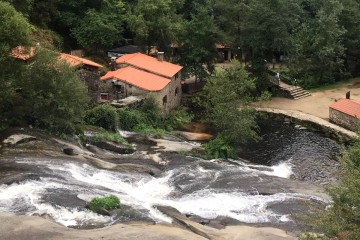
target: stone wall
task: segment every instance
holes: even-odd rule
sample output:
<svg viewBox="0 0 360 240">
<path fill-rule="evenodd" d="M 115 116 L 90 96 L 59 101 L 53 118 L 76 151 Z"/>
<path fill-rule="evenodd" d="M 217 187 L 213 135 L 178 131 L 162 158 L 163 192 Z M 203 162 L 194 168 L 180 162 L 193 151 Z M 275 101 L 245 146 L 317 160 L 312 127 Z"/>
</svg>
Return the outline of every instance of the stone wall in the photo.
<svg viewBox="0 0 360 240">
<path fill-rule="evenodd" d="M 145 96 L 152 93 L 159 105 L 162 110 L 167 113 L 172 109 L 180 105 L 182 93 L 181 88 L 181 77 L 179 74 L 177 78 L 173 77 L 171 81 L 166 87 L 159 91 L 153 92 L 147 91 L 123 82 L 119 81 L 114 82 L 111 80 L 101 81 L 99 87 L 99 95 L 104 94 L 108 95 L 108 101 L 113 101 L 122 99 L 129 96 Z M 100 96 L 99 98 L 100 102 L 101 102 Z M 106 102 L 105 100 L 102 102 Z"/>
<path fill-rule="evenodd" d="M 357 118 L 346 114 L 331 108 L 329 108 L 329 121 L 336 124 L 355 132 L 357 131 L 359 122 L 359 119 Z"/>
<path fill-rule="evenodd" d="M 88 93 L 92 103 L 97 103 L 98 101 L 99 95 L 100 75 L 97 71 L 89 71 L 82 69 L 78 71 L 77 72 L 77 73 L 80 78 L 86 85 L 88 89 Z"/>
</svg>

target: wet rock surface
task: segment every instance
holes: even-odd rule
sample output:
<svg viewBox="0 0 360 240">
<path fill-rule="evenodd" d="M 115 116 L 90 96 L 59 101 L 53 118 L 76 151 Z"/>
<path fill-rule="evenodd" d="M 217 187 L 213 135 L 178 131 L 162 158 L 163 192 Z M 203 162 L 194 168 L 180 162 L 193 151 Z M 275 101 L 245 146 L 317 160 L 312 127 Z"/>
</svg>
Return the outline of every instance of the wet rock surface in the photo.
<svg viewBox="0 0 360 240">
<path fill-rule="evenodd" d="M 127 179 L 115 182 L 111 185 L 96 185 L 99 193 L 105 194 L 109 191 L 119 191 L 116 185 L 131 184 L 135 184 L 144 180 L 153 181 L 160 189 L 164 187 L 161 182 L 157 183 L 157 179 L 164 179 L 168 182 L 172 192 L 167 195 L 167 200 L 182 199 L 189 200 L 187 196 L 196 194 L 208 189 L 209 192 L 196 197 L 206 197 L 221 194 L 238 199 L 240 195 L 232 196 L 227 193 L 241 193 L 254 198 L 263 198 L 277 196 L 281 199 L 281 193 L 290 193 L 307 194 L 326 198 L 327 196 L 322 192 L 322 188 L 311 183 L 322 184 L 333 180 L 333 174 L 337 168 L 337 161 L 333 158 L 338 152 L 337 146 L 330 142 L 332 150 L 328 151 L 328 147 L 320 147 L 329 143 L 326 139 L 323 143 L 309 134 L 307 129 L 300 127 L 293 128 L 289 123 L 289 132 L 275 131 L 275 135 L 270 135 L 270 140 L 262 142 L 267 151 L 257 152 L 254 158 L 248 158 L 257 164 L 249 165 L 242 162 L 230 161 L 205 161 L 176 152 L 182 150 L 196 148 L 198 146 L 183 142 L 179 142 L 178 138 L 156 139 L 146 138 L 139 136 L 135 138 L 141 142 L 135 142 L 136 152 L 129 154 L 121 154 L 91 145 L 85 147 L 58 140 L 51 140 L 39 139 L 19 145 L 15 148 L 5 148 L 4 153 L 0 155 L 0 162 L 8 162 L 7 171 L 15 174 L 0 173 L 0 183 L 9 184 L 23 182 L 27 180 L 37 182 L 54 178 L 51 174 L 55 171 L 64 171 L 56 177 L 62 187 L 70 181 L 67 174 L 71 173 L 76 179 L 71 183 L 74 190 L 70 191 L 64 187 L 49 191 L 41 200 L 57 206 L 66 205 L 75 209 L 82 211 L 86 204 L 83 200 L 78 199 L 75 191 L 89 191 L 81 184 L 88 181 L 92 184 L 97 184 L 97 175 L 105 175 L 112 173 L 124 173 Z M 245 223 L 230 217 L 220 215 L 214 218 L 204 217 L 191 213 L 183 215 L 175 208 L 168 206 L 166 216 L 175 216 L 188 224 L 188 228 L 205 226 L 220 229 Z M 154 219 L 149 217 L 149 209 L 140 209 L 124 204 L 124 208 L 109 213 L 115 222 L 146 221 L 153 224 Z M 282 202 L 269 203 L 269 207 L 258 211 L 265 211 L 270 210 L 282 215 L 289 215 L 293 212 L 305 211 L 296 200 L 284 198 Z M 275 164 L 285 159 L 291 159 L 292 169 L 294 173 L 290 179 L 263 174 L 274 170 L 269 165 Z M 296 224 L 282 223 L 277 215 L 274 222 L 259 224 L 251 224 L 255 226 L 275 226 L 292 231 L 296 231 Z M 303 148 L 309 141 L 317 144 L 320 149 L 314 158 L 308 159 L 306 154 L 313 153 Z M 64 147 L 73 149 L 74 154 L 66 155 L 63 151 Z M 60 165 L 53 169 L 48 166 L 59 161 L 65 166 Z M 138 174 L 144 176 L 136 181 L 130 177 Z M 101 224 L 81 226 L 84 228 L 105 226 Z M 86 164 L 97 167 L 98 171 L 91 169 Z M 31 160 L 40 166 L 31 165 Z M 313 200 L 304 197 L 304 202 Z M 200 235 L 206 238 L 214 236 Z M 256 153 L 249 151 L 249 156 Z M 236 215 L 242 210 L 235 210 Z M 129 195 L 134 193 L 129 189 Z M 86 169 L 78 172 L 82 167 Z M 265 141 L 267 136 L 263 134 Z M 27 209 L 19 209 L 20 212 Z M 266 165 L 257 165 L 262 163 Z"/>
</svg>

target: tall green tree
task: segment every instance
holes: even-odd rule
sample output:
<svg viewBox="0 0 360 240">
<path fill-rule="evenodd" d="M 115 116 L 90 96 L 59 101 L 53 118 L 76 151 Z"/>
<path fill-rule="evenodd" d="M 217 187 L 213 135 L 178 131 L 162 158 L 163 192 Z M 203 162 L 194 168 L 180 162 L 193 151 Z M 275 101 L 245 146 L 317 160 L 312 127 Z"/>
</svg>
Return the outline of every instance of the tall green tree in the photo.
<svg viewBox="0 0 360 240">
<path fill-rule="evenodd" d="M 254 112 L 248 106 L 249 102 L 253 101 L 252 93 L 255 91 L 255 79 L 249 77 L 242 65 L 238 61 L 233 61 L 233 66 L 227 70 L 221 71 L 217 71 L 214 76 L 210 77 L 205 86 L 202 95 L 198 100 L 204 109 L 205 120 L 214 130 L 227 136 L 228 140 L 233 144 L 242 143 L 250 139 L 257 139 L 255 116 Z"/>
<path fill-rule="evenodd" d="M 293 39 L 293 34 L 299 24 L 301 10 L 299 7 L 299 1 L 295 0 L 251 0 L 247 5 L 247 11 L 244 25 L 242 45 L 244 50 L 250 54 L 252 63 L 253 71 L 257 78 L 257 87 L 259 91 L 265 90 L 269 84 L 267 77 L 265 62 L 265 59 L 271 59 L 275 57 L 274 54 L 276 52 L 286 54 L 291 54 L 294 50 L 295 45 Z"/>
<path fill-rule="evenodd" d="M 25 17 L 14 9 L 15 8 L 8 3 L 0 1 L 0 66 L 1 64 L 0 73 L 0 86 L 0 130 L 4 125 L 8 124 L 7 112 L 11 111 L 12 104 L 15 93 L 16 84 L 22 69 L 22 65 L 12 57 L 10 55 L 12 49 L 20 45 L 28 45 L 30 42 L 31 30 L 31 26 Z"/>
<path fill-rule="evenodd" d="M 341 3 L 337 0 L 308 0 L 304 6 L 304 14 L 301 25 L 298 30 L 294 35 L 296 44 L 296 51 L 294 55 L 292 68 L 295 69 L 296 75 L 302 85 L 306 87 L 311 87 L 333 82 L 335 77 L 340 78 L 339 73 L 343 72 L 343 56 L 344 52 L 343 39 L 346 30 L 339 24 L 339 19 L 342 9 Z"/>
<path fill-rule="evenodd" d="M 360 49 L 360 2 L 357 0 L 340 0 L 343 7 L 342 11 L 339 17 L 339 24 L 345 29 L 345 33 L 343 37 L 343 43 L 345 51 L 344 59 L 344 63 L 346 70 L 350 72 L 354 75 L 360 75 L 360 63 L 359 65 L 360 58 L 360 52 L 357 50 Z"/>
<path fill-rule="evenodd" d="M 323 213 L 319 219 L 318 224 L 324 232 L 328 238 L 326 239 L 339 239 L 354 240 L 359 239 L 360 233 L 360 191 L 359 193 L 360 185 L 360 140 L 358 137 L 349 149 L 343 156 L 341 162 L 341 173 L 339 182 L 335 185 L 328 189 L 333 202 Z"/>
<path fill-rule="evenodd" d="M 72 31 L 73 35 L 80 45 L 87 49 L 92 51 L 105 50 L 121 40 L 122 36 L 124 19 L 124 3 L 120 0 L 108 0 L 102 2 L 100 10 L 90 9 L 87 11 L 84 17 L 76 27 Z"/>
<path fill-rule="evenodd" d="M 127 18 L 127 22 L 130 29 L 135 34 L 135 39 L 138 44 L 144 45 L 151 49 L 151 46 L 157 46 L 159 50 L 168 53 L 170 50 L 170 46 L 175 40 L 176 33 L 178 32 L 181 25 L 181 19 L 177 11 L 182 5 L 182 0 L 160 0 L 156 1 L 150 0 L 138 0 L 132 11 Z"/>
<path fill-rule="evenodd" d="M 30 13 L 31 13 L 33 7 L 34 1 L 35 0 L 5 0 L 3 1 L 8 2 L 12 4 L 17 11 L 21 13 L 26 17 L 28 18 Z"/>
<path fill-rule="evenodd" d="M 88 101 L 87 89 L 76 73 L 67 63 L 59 60 L 59 56 L 55 53 L 47 50 L 39 49 L 36 54 L 34 61 L 31 65 L 26 68 L 18 85 L 22 87 L 22 91 L 18 95 L 18 100 L 13 109 L 13 119 L 22 119 L 24 123 L 31 124 L 38 127 L 47 129 L 58 134 L 74 132 L 76 124 L 82 122 L 84 114 Z"/>
<path fill-rule="evenodd" d="M 220 31 L 215 24 L 213 17 L 209 12 L 207 8 L 197 5 L 196 12 L 191 15 L 191 20 L 185 22 L 179 38 L 180 50 L 180 58 L 179 62 L 184 66 L 187 74 L 201 80 L 204 79 L 214 71 L 214 66 L 217 56 L 216 44 L 218 43 Z"/>
</svg>

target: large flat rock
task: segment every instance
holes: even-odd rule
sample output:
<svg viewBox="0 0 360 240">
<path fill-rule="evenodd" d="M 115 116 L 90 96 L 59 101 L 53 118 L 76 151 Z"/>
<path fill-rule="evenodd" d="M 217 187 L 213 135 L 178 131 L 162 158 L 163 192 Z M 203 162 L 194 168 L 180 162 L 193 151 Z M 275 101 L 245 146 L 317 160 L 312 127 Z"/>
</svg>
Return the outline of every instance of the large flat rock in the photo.
<svg viewBox="0 0 360 240">
<path fill-rule="evenodd" d="M 3 143 L 6 145 L 15 145 L 36 140 L 36 137 L 30 136 L 31 135 L 21 134 L 13 134 L 4 140 Z"/>
</svg>

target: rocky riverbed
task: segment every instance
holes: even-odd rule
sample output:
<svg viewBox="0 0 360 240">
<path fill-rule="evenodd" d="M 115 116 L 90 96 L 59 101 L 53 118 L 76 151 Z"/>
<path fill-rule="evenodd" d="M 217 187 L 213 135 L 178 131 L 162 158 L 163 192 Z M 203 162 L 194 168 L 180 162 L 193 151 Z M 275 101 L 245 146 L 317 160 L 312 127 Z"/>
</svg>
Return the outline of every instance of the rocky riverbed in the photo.
<svg viewBox="0 0 360 240">
<path fill-rule="evenodd" d="M 244 236 L 260 239 L 292 239 L 284 231 L 271 228 L 278 227 L 290 231 L 294 237 L 299 229 L 296 223 L 291 220 L 291 214 L 306 211 L 307 207 L 300 203 L 307 202 L 315 204 L 327 201 L 327 197 L 316 181 L 297 178 L 294 170 L 303 168 L 295 162 L 290 164 L 284 161 L 262 165 L 239 161 L 228 161 L 218 160 L 206 161 L 188 156 L 184 153 L 200 147 L 198 143 L 186 142 L 174 137 L 156 139 L 131 136 L 136 151 L 130 154 L 119 154 L 91 145 L 84 147 L 78 145 L 76 141 L 67 141 L 50 138 L 36 132 L 16 132 L 34 137 L 26 141 L 2 144 L 0 159 L 1 170 L 0 175 L 0 210 L 18 214 L 33 215 L 28 217 L 5 216 L 12 222 L 31 220 L 38 223 L 46 221 L 44 229 L 37 228 L 34 234 L 39 236 L 52 228 L 59 236 L 77 239 L 86 238 L 92 230 L 75 232 L 59 226 L 55 228 L 48 220 L 42 220 L 34 215 L 40 215 L 68 226 L 86 228 L 106 226 L 116 223 L 113 227 L 95 231 L 104 235 L 106 239 L 111 239 L 109 233 L 127 229 L 129 235 L 123 235 L 122 239 L 126 239 L 134 233 L 134 225 L 117 225 L 122 222 L 144 221 L 148 223 L 137 223 L 136 228 L 139 234 L 154 233 L 153 228 L 163 232 L 163 238 L 158 234 L 151 239 L 168 239 L 170 235 L 175 239 L 250 239 Z M 116 194 L 121 198 L 125 210 L 109 218 L 93 216 L 84 209 L 87 200 L 96 195 L 103 195 L 107 193 Z M 24 234 L 29 225 L 23 224 L 24 228 L 13 229 L 14 234 Z M 178 227 L 191 231 L 191 237 L 183 238 L 184 234 Z M 13 132 L 2 139 L 7 139 Z"/>
</svg>

